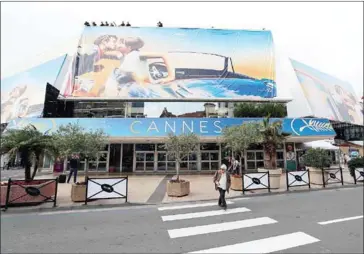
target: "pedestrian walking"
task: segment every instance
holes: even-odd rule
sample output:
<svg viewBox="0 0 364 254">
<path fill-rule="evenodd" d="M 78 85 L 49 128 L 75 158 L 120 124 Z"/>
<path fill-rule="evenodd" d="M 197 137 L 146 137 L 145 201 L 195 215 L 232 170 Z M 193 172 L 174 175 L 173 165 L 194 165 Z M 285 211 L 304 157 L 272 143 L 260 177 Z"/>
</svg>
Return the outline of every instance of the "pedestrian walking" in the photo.
<svg viewBox="0 0 364 254">
<path fill-rule="evenodd" d="M 72 175 L 74 176 L 74 183 L 76 183 L 77 175 L 79 164 L 79 158 L 78 154 L 72 154 L 72 156 L 70 160 L 70 171 L 67 182 L 68 184 Z"/>
<path fill-rule="evenodd" d="M 219 170 L 217 170 L 214 176 L 213 181 L 215 185 L 215 189 L 219 191 L 219 198 L 218 205 L 226 210 L 227 208 L 227 206 L 225 198 L 225 193 L 227 192 L 229 193 L 230 186 L 231 184 L 231 180 L 230 175 L 227 171 L 227 166 L 224 164 L 222 164 Z"/>
</svg>

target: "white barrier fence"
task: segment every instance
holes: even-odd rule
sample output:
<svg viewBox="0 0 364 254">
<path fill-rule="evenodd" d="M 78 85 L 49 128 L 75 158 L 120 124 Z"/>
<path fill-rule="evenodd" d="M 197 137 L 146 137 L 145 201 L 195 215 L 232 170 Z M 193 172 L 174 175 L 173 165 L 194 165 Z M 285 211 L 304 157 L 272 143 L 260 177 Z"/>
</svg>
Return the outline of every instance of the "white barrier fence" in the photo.
<svg viewBox="0 0 364 254">
<path fill-rule="evenodd" d="M 93 178 L 87 177 L 86 182 L 86 192 L 85 205 L 89 200 L 104 199 L 118 199 L 123 198 L 127 203 L 128 189 L 128 177 L 106 178 Z"/>
<path fill-rule="evenodd" d="M 267 173 L 249 173 L 243 174 L 243 193 L 246 191 L 257 190 L 264 189 L 268 189 L 269 193 L 270 191 L 269 172 L 265 172 Z"/>
</svg>

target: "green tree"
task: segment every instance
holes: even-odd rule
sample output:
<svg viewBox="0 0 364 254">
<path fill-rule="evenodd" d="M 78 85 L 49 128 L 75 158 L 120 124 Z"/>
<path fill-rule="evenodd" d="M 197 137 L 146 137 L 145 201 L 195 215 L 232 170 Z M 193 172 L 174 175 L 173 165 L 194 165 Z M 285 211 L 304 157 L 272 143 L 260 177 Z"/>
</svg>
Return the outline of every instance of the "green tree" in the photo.
<svg viewBox="0 0 364 254">
<path fill-rule="evenodd" d="M 260 130 L 260 138 L 261 138 L 260 142 L 262 143 L 264 152 L 264 169 L 276 169 L 277 166 L 276 159 L 277 156 L 276 151 L 278 145 L 283 143 L 290 134 L 282 131 L 282 121 L 278 121 L 270 122 L 270 116 L 265 117 L 260 125 L 259 132 Z"/>
<path fill-rule="evenodd" d="M 305 166 L 312 167 L 323 169 L 325 167 L 329 167 L 331 163 L 331 158 L 329 154 L 326 150 L 319 148 L 309 148 L 303 156 L 303 161 Z"/>
<path fill-rule="evenodd" d="M 68 123 L 70 124 L 60 126 L 57 131 L 53 134 L 57 143 L 58 148 L 60 157 L 67 158 L 72 154 L 77 153 L 81 154 L 85 156 L 86 160 L 97 158 L 99 151 L 107 144 L 108 137 L 102 129 L 92 130 L 87 130 L 76 123 Z M 86 168 L 86 176 L 88 173 L 88 166 Z M 86 166 L 88 164 L 86 161 Z"/>
<path fill-rule="evenodd" d="M 1 149 L 2 153 L 8 153 L 10 159 L 14 159 L 18 151 L 21 155 L 21 157 L 25 164 L 25 181 L 31 181 L 36 175 L 39 165 L 41 153 L 45 152 L 51 155 L 56 155 L 58 152 L 58 150 L 53 136 L 41 133 L 34 125 L 29 125 L 24 128 L 19 130 L 13 129 L 8 130 L 2 134 L 1 139 Z M 34 167 L 32 175 L 31 169 L 32 165 Z"/>
<path fill-rule="evenodd" d="M 244 102 L 246 103 L 241 103 L 237 104 L 234 108 L 234 116 L 237 117 L 264 117 L 268 115 L 279 118 L 288 116 L 287 115 L 287 108 L 285 104 L 279 103 L 258 103 Z"/>
<path fill-rule="evenodd" d="M 254 122 L 249 123 L 245 123 L 238 126 L 234 126 L 223 129 L 223 141 L 226 145 L 226 148 L 231 149 L 233 155 L 238 154 L 240 163 L 239 173 L 242 174 L 242 159 L 246 150 L 248 149 L 251 144 L 259 142 L 260 139 L 259 124 Z"/>
<path fill-rule="evenodd" d="M 188 133 L 190 134 L 185 134 L 179 135 L 169 134 L 167 139 L 164 145 L 164 147 L 166 150 L 167 156 L 173 157 L 176 163 L 176 171 L 177 181 L 179 181 L 179 174 L 180 164 L 184 158 L 188 156 L 192 153 L 198 152 L 198 147 L 200 142 L 198 136 L 192 133 Z"/>
</svg>

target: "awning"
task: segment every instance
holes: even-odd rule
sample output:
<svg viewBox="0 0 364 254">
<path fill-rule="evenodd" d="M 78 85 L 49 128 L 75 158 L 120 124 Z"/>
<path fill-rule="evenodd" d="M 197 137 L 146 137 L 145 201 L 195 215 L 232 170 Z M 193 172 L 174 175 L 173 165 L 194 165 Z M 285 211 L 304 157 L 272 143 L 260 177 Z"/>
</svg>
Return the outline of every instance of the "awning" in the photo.
<svg viewBox="0 0 364 254">
<path fill-rule="evenodd" d="M 304 147 L 307 148 L 319 148 L 327 150 L 339 150 L 339 147 L 335 146 L 331 144 L 331 141 L 327 140 L 318 140 L 320 141 L 316 141 L 308 142 L 304 143 Z"/>
</svg>

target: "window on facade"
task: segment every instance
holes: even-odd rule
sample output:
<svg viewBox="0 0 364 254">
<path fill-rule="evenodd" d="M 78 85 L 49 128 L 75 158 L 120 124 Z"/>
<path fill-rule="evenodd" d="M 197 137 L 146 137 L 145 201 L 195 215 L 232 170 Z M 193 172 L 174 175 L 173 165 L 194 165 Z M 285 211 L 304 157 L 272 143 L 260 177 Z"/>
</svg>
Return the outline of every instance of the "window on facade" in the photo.
<svg viewBox="0 0 364 254">
<path fill-rule="evenodd" d="M 200 147 L 201 150 L 208 150 L 212 151 L 217 150 L 218 152 L 219 148 L 219 145 L 216 143 L 203 143 L 205 144 L 201 144 Z"/>
<path fill-rule="evenodd" d="M 153 144 L 136 144 L 136 151 L 154 151 L 155 149 L 155 145 Z"/>
</svg>

